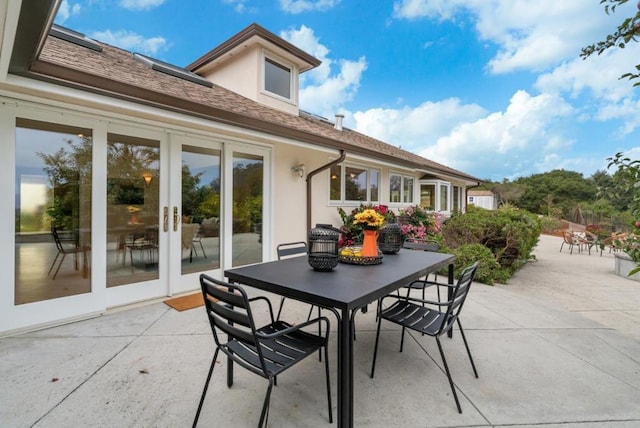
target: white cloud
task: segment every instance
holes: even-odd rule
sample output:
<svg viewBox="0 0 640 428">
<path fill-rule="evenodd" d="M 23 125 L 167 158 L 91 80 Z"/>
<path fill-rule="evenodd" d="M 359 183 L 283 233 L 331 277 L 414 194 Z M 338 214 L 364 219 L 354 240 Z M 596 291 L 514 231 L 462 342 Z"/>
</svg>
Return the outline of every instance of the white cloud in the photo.
<svg viewBox="0 0 640 428">
<path fill-rule="evenodd" d="M 486 111 L 479 106 L 474 104 L 462 105 L 458 99 L 452 98 L 437 102 L 426 102 L 414 108 L 406 106 L 400 109 L 390 109 L 376 108 L 354 113 L 352 119 L 355 124 L 354 129 L 367 135 L 414 152 L 426 145 L 435 143 L 437 139 L 448 134 L 453 128 L 465 122 L 474 121 L 486 115 Z"/>
<path fill-rule="evenodd" d="M 340 106 L 349 101 L 353 98 L 359 87 L 360 80 L 367 67 L 366 59 L 362 56 L 357 60 L 340 59 L 336 60 L 329 57 L 330 51 L 322 44 L 311 29 L 303 25 L 298 29 L 292 29 L 281 33 L 281 37 L 322 61 L 320 66 L 301 75 L 299 98 L 301 108 L 327 117 L 331 117 L 340 110 Z"/>
<path fill-rule="evenodd" d="M 248 0 L 223 0 L 223 2 L 234 6 L 233 8 L 235 12 L 240 14 L 247 13 L 253 13 L 257 12 L 257 8 L 253 7 L 247 7 L 246 3 L 247 3 Z"/>
<path fill-rule="evenodd" d="M 282 10 L 288 13 L 295 14 L 314 11 L 326 11 L 336 6 L 341 0 L 279 0 L 280 6 Z"/>
<path fill-rule="evenodd" d="M 74 4 L 70 4 L 67 0 L 63 0 L 61 3 L 56 16 L 56 23 L 63 24 L 70 16 L 74 16 L 79 14 L 81 10 L 81 7 L 79 3 Z"/>
<path fill-rule="evenodd" d="M 130 10 L 148 10 L 159 6 L 163 4 L 166 0 L 119 0 L 118 4 L 121 7 Z"/>
<path fill-rule="evenodd" d="M 401 0 L 394 3 L 394 17 L 398 19 L 415 19 L 426 18 L 440 20 L 462 21 L 470 20 L 474 23 L 479 39 L 494 44 L 498 53 L 487 63 L 487 68 L 491 73 L 498 74 L 521 70 L 545 70 L 560 63 L 570 56 L 577 56 L 581 48 L 602 38 L 609 31 L 618 25 L 620 17 L 625 15 L 632 7 L 628 5 L 619 6 L 614 17 L 606 15 L 598 2 L 586 2 L 582 0 L 545 1 L 515 0 Z"/>
<path fill-rule="evenodd" d="M 146 38 L 136 33 L 124 30 L 115 31 L 107 30 L 92 33 L 90 37 L 123 49 L 153 56 L 167 49 L 167 40 L 159 36 L 150 38 Z"/>
<path fill-rule="evenodd" d="M 561 156 L 556 158 L 557 152 L 565 150 L 573 144 L 572 139 L 563 136 L 561 122 L 573 113 L 573 108 L 561 99 L 547 94 L 532 96 L 525 91 L 519 91 L 513 95 L 505 112 L 495 112 L 475 121 L 471 121 L 455 126 L 448 135 L 440 137 L 435 144 L 426 147 L 416 153 L 425 157 L 472 174 L 487 170 L 487 165 L 491 165 L 490 170 L 495 171 L 495 177 L 479 177 L 503 180 L 505 171 L 512 171 L 515 177 L 556 168 L 549 165 L 555 159 L 560 163 Z"/>
</svg>

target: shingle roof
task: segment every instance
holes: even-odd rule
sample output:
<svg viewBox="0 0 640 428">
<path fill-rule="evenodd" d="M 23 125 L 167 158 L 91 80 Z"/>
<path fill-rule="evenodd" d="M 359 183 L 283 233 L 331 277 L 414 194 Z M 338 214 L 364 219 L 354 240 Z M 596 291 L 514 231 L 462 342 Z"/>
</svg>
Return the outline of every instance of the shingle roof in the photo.
<svg viewBox="0 0 640 428">
<path fill-rule="evenodd" d="M 32 72 L 47 77 L 54 77 L 59 84 L 81 85 L 84 90 L 90 90 L 163 108 L 274 134 L 297 139 L 301 141 L 341 150 L 387 161 L 394 161 L 406 166 L 445 174 L 469 181 L 480 181 L 474 177 L 352 130 L 345 128 L 341 131 L 334 129 L 332 124 L 309 115 L 296 116 L 265 106 L 215 84 L 210 88 L 153 70 L 133 58 L 132 53 L 101 43 L 103 52 L 97 52 L 57 38 L 48 36 L 39 57 L 32 67 Z"/>
</svg>

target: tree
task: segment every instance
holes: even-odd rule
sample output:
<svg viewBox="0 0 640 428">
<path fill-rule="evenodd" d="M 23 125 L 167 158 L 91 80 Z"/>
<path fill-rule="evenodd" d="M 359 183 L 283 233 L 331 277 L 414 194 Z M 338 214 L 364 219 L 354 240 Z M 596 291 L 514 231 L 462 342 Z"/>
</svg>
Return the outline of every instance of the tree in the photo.
<svg viewBox="0 0 640 428">
<path fill-rule="evenodd" d="M 585 59 L 595 53 L 599 55 L 610 48 L 616 47 L 622 49 L 631 41 L 638 41 L 637 37 L 640 36 L 640 1 L 638 7 L 639 11 L 633 16 L 625 18 L 614 33 L 610 34 L 603 40 L 583 48 L 580 56 Z M 628 2 L 628 0 L 600 0 L 600 4 L 604 4 L 605 14 L 614 13 L 617 7 Z M 626 73 L 620 76 L 620 80 L 626 78 L 631 81 L 640 78 L 640 64 L 635 66 L 636 72 Z M 640 81 L 636 81 L 633 86 L 640 86 Z"/>
</svg>

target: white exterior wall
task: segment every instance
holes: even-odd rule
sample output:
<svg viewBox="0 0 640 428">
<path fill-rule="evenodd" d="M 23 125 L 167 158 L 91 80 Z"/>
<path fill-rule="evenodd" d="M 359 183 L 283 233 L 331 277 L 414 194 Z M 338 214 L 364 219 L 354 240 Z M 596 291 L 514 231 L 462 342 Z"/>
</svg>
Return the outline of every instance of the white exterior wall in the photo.
<svg viewBox="0 0 640 428">
<path fill-rule="evenodd" d="M 203 74 L 204 78 L 216 84 L 262 104 L 294 115 L 298 115 L 298 93 L 297 89 L 298 83 L 297 68 L 288 62 L 275 55 L 270 55 L 270 57 L 292 68 L 292 95 L 293 99 L 289 101 L 263 91 L 264 65 L 265 50 L 260 45 L 254 45 L 243 51 L 238 55 L 234 56 L 232 61 L 227 61 L 217 66 L 213 71 Z"/>
</svg>

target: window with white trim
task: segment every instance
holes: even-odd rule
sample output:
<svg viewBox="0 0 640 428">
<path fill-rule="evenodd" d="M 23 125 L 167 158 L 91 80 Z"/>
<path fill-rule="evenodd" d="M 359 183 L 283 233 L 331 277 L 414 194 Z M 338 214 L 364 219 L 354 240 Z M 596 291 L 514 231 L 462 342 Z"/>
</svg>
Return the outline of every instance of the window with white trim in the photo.
<svg viewBox="0 0 640 428">
<path fill-rule="evenodd" d="M 451 183 L 439 180 L 422 180 L 419 182 L 420 196 L 420 206 L 427 211 L 450 212 L 451 210 Z"/>
<path fill-rule="evenodd" d="M 330 170 L 330 202 L 353 202 L 372 203 L 379 202 L 380 170 L 354 165 L 341 165 L 333 165 Z"/>
<path fill-rule="evenodd" d="M 291 67 L 286 66 L 270 58 L 265 56 L 264 67 L 264 90 L 271 93 L 288 100 L 292 100 L 292 75 L 293 75 Z"/>
<path fill-rule="evenodd" d="M 399 203 L 409 204 L 413 203 L 414 197 L 414 177 L 391 173 L 390 175 L 389 190 L 389 198 L 390 203 Z"/>
</svg>

